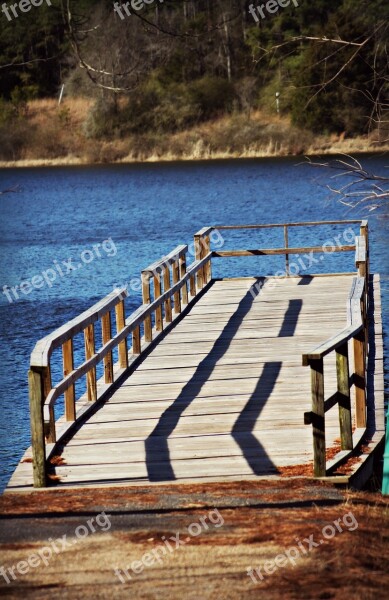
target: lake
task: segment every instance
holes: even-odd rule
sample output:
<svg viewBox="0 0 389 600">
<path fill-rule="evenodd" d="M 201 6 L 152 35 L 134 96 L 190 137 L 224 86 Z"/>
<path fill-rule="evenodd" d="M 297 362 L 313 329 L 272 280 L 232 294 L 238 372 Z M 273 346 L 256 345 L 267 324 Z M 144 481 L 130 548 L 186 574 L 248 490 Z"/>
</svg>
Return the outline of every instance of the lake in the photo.
<svg viewBox="0 0 389 600">
<path fill-rule="evenodd" d="M 121 286 L 139 276 L 141 270 L 179 244 L 191 242 L 196 231 L 204 226 L 224 224 L 277 223 L 282 222 L 369 218 L 371 249 L 371 272 L 381 272 L 383 300 L 386 364 L 388 368 L 388 294 L 389 288 L 388 215 L 369 213 L 361 208 L 352 210 L 335 200 L 325 187 L 332 172 L 299 164 L 301 159 L 253 159 L 251 160 L 55 168 L 14 169 L 0 170 L 0 191 L 18 184 L 19 192 L 0 196 L 1 218 L 0 290 L 5 290 L 0 295 L 0 367 L 1 395 L 0 448 L 2 469 L 0 485 L 3 489 L 22 454 L 30 444 L 27 375 L 30 354 L 37 340 L 80 313 L 107 294 L 117 285 Z M 215 262 L 214 275 L 268 275 L 282 268 L 282 258 L 256 257 Z M 248 248 L 283 245 L 282 230 L 274 232 L 222 231 L 223 247 Z M 349 253 L 329 255 L 317 268 L 317 273 L 353 269 L 353 256 Z M 290 244 L 304 246 L 317 245 L 319 231 L 296 229 L 290 233 Z M 387 175 L 385 158 L 366 156 L 364 165 L 371 171 Z M 332 226 L 320 231 L 322 241 L 332 240 L 336 235 L 343 235 L 344 226 Z M 134 310 L 141 302 L 139 289 L 130 290 L 129 307 Z"/>
</svg>

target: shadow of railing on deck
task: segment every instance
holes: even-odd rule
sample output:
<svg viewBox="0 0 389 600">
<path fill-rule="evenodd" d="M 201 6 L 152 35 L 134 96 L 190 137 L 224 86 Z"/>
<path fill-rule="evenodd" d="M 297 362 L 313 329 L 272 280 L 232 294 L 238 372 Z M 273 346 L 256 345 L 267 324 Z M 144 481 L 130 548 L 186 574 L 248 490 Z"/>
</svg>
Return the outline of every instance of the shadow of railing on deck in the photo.
<svg viewBox="0 0 389 600">
<path fill-rule="evenodd" d="M 262 286 L 264 278 L 258 278 L 239 303 L 237 309 L 229 319 L 211 350 L 199 364 L 191 379 L 187 382 L 174 402 L 161 416 L 158 423 L 145 442 L 147 471 L 150 481 L 163 481 L 176 479 L 170 458 L 168 439 L 175 429 L 182 415 L 199 394 L 203 386 L 209 379 L 221 357 L 227 352 L 234 337 L 241 325 L 243 320 L 250 310 L 254 301 Z M 267 456 L 263 457 L 264 450 L 256 440 L 257 454 L 262 454 L 262 461 L 266 461 L 266 470 L 275 469 L 274 465 Z M 228 329 L 228 337 L 224 334 Z"/>
<path fill-rule="evenodd" d="M 253 432 L 257 421 L 262 411 L 274 388 L 281 370 L 282 365 L 282 361 L 266 362 L 255 389 L 246 405 L 240 414 L 232 430 L 232 436 L 241 449 L 246 460 L 255 475 L 262 475 L 267 472 L 265 464 L 258 461 L 265 451 Z M 302 307 L 302 299 L 291 299 L 285 313 L 278 337 L 292 337 L 295 332 L 298 320 Z M 272 472 L 278 473 L 278 470 L 273 466 Z"/>
</svg>

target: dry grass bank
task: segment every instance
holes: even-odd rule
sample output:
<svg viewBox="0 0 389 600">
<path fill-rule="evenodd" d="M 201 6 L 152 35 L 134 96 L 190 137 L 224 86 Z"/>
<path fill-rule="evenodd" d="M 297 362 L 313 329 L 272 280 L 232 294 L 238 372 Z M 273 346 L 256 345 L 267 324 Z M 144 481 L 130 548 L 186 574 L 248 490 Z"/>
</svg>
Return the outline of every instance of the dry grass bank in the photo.
<svg viewBox="0 0 389 600">
<path fill-rule="evenodd" d="M 227 116 L 201 124 L 190 129 L 169 135 L 157 131 L 110 140 L 87 138 L 85 126 L 93 101 L 83 98 L 67 99 L 60 107 L 53 99 L 31 101 L 20 116 L 0 129 L 0 166 L 36 166 L 168 161 L 173 160 L 191 160 L 288 156 L 347 153 L 352 154 L 389 150 L 389 145 L 377 144 L 373 136 L 346 139 L 342 136 L 318 136 L 292 126 L 288 118 L 258 111 L 250 115 L 238 114 Z"/>
</svg>

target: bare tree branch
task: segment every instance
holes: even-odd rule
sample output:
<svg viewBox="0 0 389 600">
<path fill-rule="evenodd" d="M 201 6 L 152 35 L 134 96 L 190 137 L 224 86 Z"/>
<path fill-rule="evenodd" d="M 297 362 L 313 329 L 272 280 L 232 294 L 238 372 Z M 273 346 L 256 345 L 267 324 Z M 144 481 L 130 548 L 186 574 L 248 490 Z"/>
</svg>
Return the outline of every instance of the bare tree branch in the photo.
<svg viewBox="0 0 389 600">
<path fill-rule="evenodd" d="M 16 193 L 20 191 L 20 187 L 21 186 L 17 185 L 10 188 L 6 189 L 2 191 L 0 191 L 0 195 L 3 195 L 7 193 Z"/>
<path fill-rule="evenodd" d="M 370 211 L 380 208 L 385 208 L 389 203 L 389 176 L 384 176 L 375 174 L 366 170 L 358 160 L 348 155 L 344 155 L 347 160 L 337 159 L 326 162 L 313 161 L 307 156 L 308 163 L 311 167 L 332 169 L 337 172 L 331 176 L 331 180 L 346 179 L 344 185 L 335 185 L 327 184 L 326 188 L 338 197 L 341 203 L 352 208 L 364 206 Z"/>
</svg>

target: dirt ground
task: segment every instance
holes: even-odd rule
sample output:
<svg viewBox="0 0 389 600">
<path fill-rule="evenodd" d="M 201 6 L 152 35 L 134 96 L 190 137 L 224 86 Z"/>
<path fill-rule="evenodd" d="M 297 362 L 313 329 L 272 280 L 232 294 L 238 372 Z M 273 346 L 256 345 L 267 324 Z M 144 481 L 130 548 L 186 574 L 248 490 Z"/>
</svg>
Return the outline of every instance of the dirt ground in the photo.
<svg viewBox="0 0 389 600">
<path fill-rule="evenodd" d="M 364 600 L 389 598 L 389 498 L 376 494 L 339 490 L 329 485 L 299 480 L 290 480 L 276 484 L 249 482 L 187 486 L 161 486 L 157 487 L 66 490 L 3 495 L 0 500 L 0 596 L 5 598 L 74 599 L 132 598 L 139 599 L 253 599 L 258 597 L 271 600 L 318 599 Z"/>
</svg>

